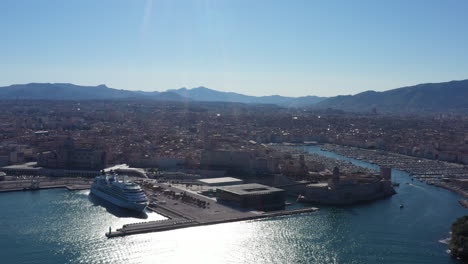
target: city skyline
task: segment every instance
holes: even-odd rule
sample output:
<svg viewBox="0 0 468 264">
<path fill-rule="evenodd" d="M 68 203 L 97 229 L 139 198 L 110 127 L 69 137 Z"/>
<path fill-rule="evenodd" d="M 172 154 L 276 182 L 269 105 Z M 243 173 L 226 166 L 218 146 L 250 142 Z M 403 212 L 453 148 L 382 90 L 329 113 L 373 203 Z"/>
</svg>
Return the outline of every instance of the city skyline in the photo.
<svg viewBox="0 0 468 264">
<path fill-rule="evenodd" d="M 276 94 L 295 97 L 308 95 L 327 96 L 354 94 L 368 90 L 382 91 L 415 84 L 466 79 L 467 62 L 459 59 L 467 56 L 468 37 L 463 32 L 468 20 L 463 13 L 468 4 L 462 1 L 439 2 L 435 1 L 395 1 L 390 4 L 382 1 L 361 1 L 357 3 L 295 1 L 286 5 L 279 1 L 186 1 L 182 2 L 164 1 L 86 1 L 72 2 L 50 1 L 1 1 L 0 6 L 0 34 L 6 38 L 0 45 L 2 79 L 0 86 L 29 82 L 73 83 L 84 85 L 97 85 L 103 83 L 110 87 L 129 90 L 157 91 L 204 86 L 212 89 L 257 96 Z"/>
</svg>

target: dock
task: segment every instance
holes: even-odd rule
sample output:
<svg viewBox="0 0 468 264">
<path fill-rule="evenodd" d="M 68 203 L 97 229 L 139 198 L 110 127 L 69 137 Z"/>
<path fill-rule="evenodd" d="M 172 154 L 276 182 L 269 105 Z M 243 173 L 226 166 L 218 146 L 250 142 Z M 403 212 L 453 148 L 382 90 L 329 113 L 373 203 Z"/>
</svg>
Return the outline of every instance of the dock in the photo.
<svg viewBox="0 0 468 264">
<path fill-rule="evenodd" d="M 23 187 L 18 187 L 10 188 L 0 189 L 0 193 L 7 192 L 27 191 L 47 190 L 48 189 L 58 189 L 62 188 L 66 189 L 70 191 L 82 190 L 86 190 L 90 189 L 90 185 L 53 185 L 49 186 L 41 186 L 37 188 Z"/>
<path fill-rule="evenodd" d="M 224 223 L 244 221 L 268 218 L 301 214 L 315 212 L 319 211 L 319 208 L 311 207 L 307 208 L 295 209 L 260 213 L 255 215 L 247 214 L 243 217 L 230 218 L 201 222 L 184 218 L 179 218 L 162 220 L 129 224 L 123 226 L 115 231 L 104 233 L 109 238 L 120 237 L 130 235 L 166 231 L 190 227 L 219 224 Z M 161 208 L 153 208 L 153 210 L 159 213 Z M 163 209 L 165 212 L 167 209 Z"/>
<path fill-rule="evenodd" d="M 199 226 L 252 220 L 315 212 L 320 209 L 312 207 L 288 210 L 268 211 L 266 212 L 219 203 L 214 199 L 195 192 L 183 187 L 178 187 L 164 183 L 156 183 L 148 185 L 143 184 L 142 187 L 150 200 L 150 205 L 146 208 L 168 218 L 163 220 L 130 224 L 125 225 L 113 231 L 104 234 L 109 238 L 118 237 L 137 234 L 166 231 L 183 228 Z M 190 199 L 181 199 L 180 195 L 174 195 L 183 192 L 187 193 L 185 197 Z"/>
<path fill-rule="evenodd" d="M 19 182 L 21 183 L 8 184 L 0 185 L 0 193 L 8 192 L 27 191 L 33 191 L 51 189 L 58 189 L 63 188 L 69 190 L 69 191 L 86 190 L 90 189 L 91 184 L 85 183 L 81 183 L 73 184 L 75 183 L 53 182 L 49 182 L 34 186 L 29 183 Z"/>
</svg>

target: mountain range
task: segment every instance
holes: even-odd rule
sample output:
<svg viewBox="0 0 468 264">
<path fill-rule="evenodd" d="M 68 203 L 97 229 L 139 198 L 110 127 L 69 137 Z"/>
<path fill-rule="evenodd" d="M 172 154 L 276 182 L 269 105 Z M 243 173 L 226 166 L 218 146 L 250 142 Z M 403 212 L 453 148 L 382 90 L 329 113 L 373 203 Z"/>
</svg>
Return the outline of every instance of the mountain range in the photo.
<svg viewBox="0 0 468 264">
<path fill-rule="evenodd" d="M 172 92 L 177 94 L 185 98 L 188 98 L 195 101 L 208 101 L 213 102 L 217 101 L 228 102 L 249 103 L 260 104 L 274 104 L 282 106 L 291 107 L 298 107 L 310 105 L 315 104 L 327 98 L 325 97 L 312 96 L 296 97 L 286 97 L 277 95 L 267 96 L 250 96 L 237 93 L 229 92 L 223 92 L 210 89 L 203 87 L 199 87 L 191 89 L 183 88 L 175 90 L 168 90 L 168 92 Z"/>
<path fill-rule="evenodd" d="M 429 83 L 399 88 L 381 92 L 368 91 L 353 95 L 342 95 L 331 97 L 306 96 L 302 97 L 286 97 L 277 95 L 267 96 L 251 96 L 230 92 L 223 92 L 201 87 L 189 89 L 185 88 L 168 90 L 164 92 L 133 91 L 110 88 L 105 85 L 91 86 L 82 86 L 66 83 L 40 83 L 16 84 L 0 88 L 0 100 L 14 100 L 18 99 L 35 100 L 110 100 L 137 99 L 186 102 L 191 101 L 218 102 L 231 102 L 251 104 L 272 104 L 284 107 L 300 107 L 316 109 L 333 109 L 354 112 L 368 112 L 376 110 L 385 113 L 420 113 L 443 112 L 461 112 L 468 113 L 468 80 L 437 83 Z"/>
<path fill-rule="evenodd" d="M 184 99 L 175 93 L 165 92 L 142 92 L 116 89 L 110 88 L 103 84 L 96 86 L 83 86 L 66 83 L 31 83 L 27 84 L 17 84 L 4 87 L 0 87 L 0 99 L 5 100 L 21 99 L 26 100 L 92 100 L 125 99 L 144 99 L 149 97 L 156 100 L 164 100 L 173 101 L 182 100 Z"/>
<path fill-rule="evenodd" d="M 27 84 L 17 84 L 4 87 L 0 87 L 0 100 L 24 99 L 27 100 L 79 100 L 134 99 L 144 99 L 166 101 L 193 101 L 216 102 L 231 102 L 244 103 L 267 104 L 274 104 L 287 107 L 295 107 L 311 105 L 325 99 L 325 97 L 310 96 L 300 97 L 285 97 L 277 95 L 256 97 L 230 92 L 223 92 L 201 87 L 190 89 L 185 88 L 169 90 L 164 92 L 152 91 L 154 92 L 122 90 L 110 88 L 105 85 L 91 86 L 82 86 L 66 83 L 31 83 Z"/>
<path fill-rule="evenodd" d="M 330 108 L 340 110 L 352 112 L 369 112 L 375 109 L 379 112 L 386 113 L 420 113 L 443 112 L 461 112 L 468 113 L 468 80 L 462 80 L 460 81 L 454 81 L 438 83 L 429 83 L 399 88 L 381 92 L 372 91 L 368 91 L 353 95 L 331 97 L 318 103 L 313 105 L 312 108 L 319 109 L 326 109 Z"/>
</svg>

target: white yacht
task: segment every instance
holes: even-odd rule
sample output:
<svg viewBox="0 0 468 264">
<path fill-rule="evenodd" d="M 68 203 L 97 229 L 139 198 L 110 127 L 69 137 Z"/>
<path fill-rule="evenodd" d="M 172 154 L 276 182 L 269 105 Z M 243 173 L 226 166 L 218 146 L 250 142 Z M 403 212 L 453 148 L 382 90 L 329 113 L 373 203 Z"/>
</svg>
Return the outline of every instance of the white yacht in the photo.
<svg viewBox="0 0 468 264">
<path fill-rule="evenodd" d="M 91 187 L 91 191 L 90 193 L 110 202 L 120 207 L 141 212 L 148 204 L 148 200 L 145 194 L 139 185 L 133 182 L 127 180 L 126 176 L 122 177 L 103 175 L 95 178 L 94 182 Z"/>
</svg>

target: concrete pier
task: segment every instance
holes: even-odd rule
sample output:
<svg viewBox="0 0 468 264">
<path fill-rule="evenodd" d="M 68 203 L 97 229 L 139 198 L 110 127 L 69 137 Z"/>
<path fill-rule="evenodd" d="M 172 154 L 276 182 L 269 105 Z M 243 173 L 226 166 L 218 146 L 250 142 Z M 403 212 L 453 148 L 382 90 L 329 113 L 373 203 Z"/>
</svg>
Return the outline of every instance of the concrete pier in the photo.
<svg viewBox="0 0 468 264">
<path fill-rule="evenodd" d="M 255 215 L 247 214 L 243 217 L 227 218 L 224 219 L 207 221 L 202 223 L 194 220 L 180 218 L 163 220 L 130 224 L 125 225 L 115 231 L 104 234 L 109 238 L 145 233 L 166 231 L 183 228 L 207 225 L 211 225 L 225 223 L 243 221 L 284 216 L 290 215 L 301 214 L 319 211 L 319 208 L 311 207 L 310 208 L 306 208 L 260 213 Z M 155 212 L 159 212 L 159 208 L 154 208 Z"/>
<path fill-rule="evenodd" d="M 129 225 L 125 225 L 115 231 L 105 233 L 108 238 L 144 233 L 165 231 L 196 226 L 209 225 L 232 222 L 243 221 L 297 214 L 309 213 L 318 211 L 319 209 L 314 207 L 289 210 L 283 210 L 266 212 L 260 211 L 253 211 L 249 209 L 232 207 L 224 204 L 217 203 L 215 199 L 204 196 L 194 192 L 189 192 L 184 188 L 162 183 L 153 183 L 149 184 L 143 184 L 142 186 L 151 202 L 147 209 L 151 210 L 168 218 L 167 220 L 137 223 Z M 180 193 L 185 192 L 185 197 L 190 199 L 182 199 Z"/>
<path fill-rule="evenodd" d="M 86 178 L 73 178 L 55 177 L 55 178 L 40 176 L 31 177 L 25 176 L 17 176 L 12 179 L 11 178 L 3 181 L 0 181 L 0 192 L 29 191 L 49 189 L 60 188 L 65 188 L 70 191 L 79 190 L 83 190 L 90 189 L 92 179 Z"/>
<path fill-rule="evenodd" d="M 32 189 L 28 187 L 15 187 L 0 189 L 0 193 L 5 192 L 28 191 L 41 190 L 51 189 L 55 189 L 64 188 L 70 191 L 82 190 L 86 190 L 90 189 L 90 185 L 64 185 L 60 184 L 58 185 L 52 185 L 40 186 L 37 188 Z"/>
</svg>

